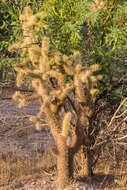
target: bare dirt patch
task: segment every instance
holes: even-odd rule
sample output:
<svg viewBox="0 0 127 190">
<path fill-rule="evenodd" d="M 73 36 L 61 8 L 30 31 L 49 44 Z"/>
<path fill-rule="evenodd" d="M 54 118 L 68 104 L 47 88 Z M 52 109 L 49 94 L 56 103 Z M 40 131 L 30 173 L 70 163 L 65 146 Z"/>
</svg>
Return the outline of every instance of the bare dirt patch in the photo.
<svg viewBox="0 0 127 190">
<path fill-rule="evenodd" d="M 10 151 L 17 154 L 21 156 L 28 156 L 34 151 L 38 151 L 38 150 L 42 152 L 45 150 L 47 145 L 49 146 L 49 143 L 52 143 L 53 139 L 51 135 L 50 131 L 48 127 L 43 127 L 41 131 L 39 132 L 36 130 L 33 123 L 29 121 L 29 117 L 36 114 L 39 110 L 39 104 L 38 102 L 34 103 L 30 103 L 26 106 L 22 108 L 18 108 L 18 104 L 13 100 L 12 99 L 8 100 L 4 99 L 6 100 L 1 100 L 0 109 L 0 121 L 1 125 L 0 130 L 0 151 L 4 153 L 10 152 Z"/>
</svg>

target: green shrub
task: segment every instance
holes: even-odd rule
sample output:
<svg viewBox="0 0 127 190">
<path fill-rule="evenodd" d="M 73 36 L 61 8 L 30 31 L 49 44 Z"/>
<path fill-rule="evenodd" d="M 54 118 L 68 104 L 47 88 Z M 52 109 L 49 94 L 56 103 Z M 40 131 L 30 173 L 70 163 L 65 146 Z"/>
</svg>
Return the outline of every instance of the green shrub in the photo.
<svg viewBox="0 0 127 190">
<path fill-rule="evenodd" d="M 31 6 L 33 11 L 36 12 L 41 7 L 42 3 L 42 1 L 30 0 L 26 1 L 28 0 L 1 0 L 0 3 L 0 16 L 1 20 L 0 27 L 0 68 L 1 74 L 0 78 L 5 78 L 11 71 L 13 71 L 13 64 L 18 61 L 17 60 L 19 55 L 18 52 L 16 54 L 8 52 L 8 47 L 12 44 L 18 40 L 22 37 L 22 32 L 20 23 L 19 18 L 19 12 L 23 10 L 25 6 Z M 9 69 L 9 73 L 8 72 L 8 67 Z"/>
<path fill-rule="evenodd" d="M 40 44 L 40 41 L 43 36 L 46 36 L 50 38 L 52 48 L 54 48 L 67 55 L 73 54 L 75 50 L 81 52 L 84 59 L 84 65 L 91 65 L 95 63 L 99 64 L 101 67 L 101 74 L 103 74 L 103 84 L 99 87 L 107 94 L 112 94 L 109 97 L 110 100 L 114 93 L 112 90 L 117 83 L 119 83 L 118 89 L 121 89 L 121 84 L 123 85 L 122 89 L 126 88 L 125 78 L 126 76 L 126 57 L 127 45 L 126 41 L 127 37 L 127 26 L 126 22 L 127 18 L 127 4 L 126 0 L 120 1 L 113 0 L 113 1 L 105 0 L 107 1 L 97 0 L 95 2 L 92 0 L 49 0 L 39 1 L 35 0 L 29 1 L 24 0 L 20 1 L 12 1 L 2 0 L 0 5 L 0 15 L 3 21 L 0 29 L 2 35 L 0 36 L 1 40 L 0 49 L 1 53 L 0 58 L 1 65 L 7 70 L 7 65 L 14 65 L 14 58 L 18 59 L 19 54 L 20 56 L 20 51 L 16 52 L 16 54 L 9 53 L 7 50 L 8 46 L 21 38 L 22 34 L 18 16 L 19 16 L 19 11 L 22 12 L 23 8 L 28 5 L 31 7 L 33 12 L 36 13 L 37 11 L 42 12 L 42 18 L 39 23 L 40 27 L 38 31 L 38 44 Z M 119 98 L 115 100 L 120 100 L 122 96 L 125 96 L 125 92 L 123 91 L 121 96 L 115 95 Z M 70 75 L 68 80 L 71 80 Z M 8 64 L 9 58 L 10 60 Z"/>
<path fill-rule="evenodd" d="M 91 2 L 88 0 L 83 0 L 85 1 L 79 0 L 74 0 L 76 1 L 70 0 L 54 0 L 50 1 L 44 1 L 43 9 L 46 15 L 44 21 L 48 26 L 48 28 L 47 32 L 53 45 L 59 50 L 63 53 L 68 54 L 72 53 L 73 50 L 82 50 L 83 40 L 83 35 L 84 33 L 82 29 L 84 23 L 89 15 L 89 9 Z"/>
<path fill-rule="evenodd" d="M 127 26 L 126 22 L 127 18 L 127 4 L 126 0 L 120 1 L 115 0 L 111 1 L 105 0 L 107 1 L 77 0 L 55 0 L 49 1 L 45 0 L 43 4 L 42 11 L 43 17 L 42 22 L 44 25 L 44 27 L 40 27 L 39 35 L 41 37 L 45 35 L 49 37 L 53 47 L 60 51 L 62 53 L 69 55 L 73 53 L 76 50 L 80 51 L 84 59 L 84 65 L 91 65 L 96 63 L 100 65 L 101 69 L 101 74 L 103 74 L 103 79 L 102 84 L 104 84 L 99 87 L 108 94 L 112 94 L 109 98 L 110 100 L 114 93 L 115 92 L 111 92 L 116 84 L 119 83 L 118 88 L 121 89 L 121 84 L 125 86 L 122 89 L 126 88 L 126 84 L 120 81 L 126 77 L 126 57 L 127 45 L 126 41 L 127 37 Z M 123 92 L 121 97 L 116 94 L 116 101 L 122 98 L 125 93 Z"/>
</svg>

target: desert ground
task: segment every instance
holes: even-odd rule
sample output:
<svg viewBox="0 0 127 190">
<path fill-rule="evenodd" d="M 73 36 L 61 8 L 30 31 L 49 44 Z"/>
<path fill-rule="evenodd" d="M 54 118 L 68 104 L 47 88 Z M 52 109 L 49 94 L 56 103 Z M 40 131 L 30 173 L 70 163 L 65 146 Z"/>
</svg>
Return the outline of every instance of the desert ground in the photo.
<svg viewBox="0 0 127 190">
<path fill-rule="evenodd" d="M 13 83 L 9 83 L 3 84 L 1 81 L 0 86 L 0 190 L 54 190 L 58 189 L 57 184 L 56 159 L 52 155 L 50 151 L 51 146 L 54 142 L 53 138 L 50 132 L 50 128 L 46 125 L 45 116 L 43 119 L 45 126 L 39 131 L 37 131 L 33 123 L 29 121 L 29 117 L 36 114 L 39 110 L 40 105 L 38 101 L 29 102 L 28 105 L 22 108 L 18 108 L 18 103 L 12 99 L 13 93 L 17 90 Z M 111 153 L 106 147 L 100 158 L 97 165 L 94 170 L 94 175 L 92 179 L 88 179 L 80 177 L 80 173 L 76 172 L 78 174 L 66 190 L 110 190 L 127 190 L 127 146 L 122 146 L 116 150 L 117 158 L 115 161 L 111 149 Z M 33 91 L 23 90 L 23 93 L 30 95 Z"/>
</svg>

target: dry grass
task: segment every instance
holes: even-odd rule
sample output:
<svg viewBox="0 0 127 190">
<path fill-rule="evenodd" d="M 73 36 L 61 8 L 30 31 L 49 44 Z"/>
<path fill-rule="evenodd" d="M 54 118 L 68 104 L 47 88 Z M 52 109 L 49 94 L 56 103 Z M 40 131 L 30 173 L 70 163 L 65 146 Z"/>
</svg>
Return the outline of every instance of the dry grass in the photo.
<svg viewBox="0 0 127 190">
<path fill-rule="evenodd" d="M 37 178 L 45 179 L 45 175 L 46 176 L 48 177 L 47 181 L 50 181 L 50 177 L 57 173 L 56 172 L 56 160 L 49 151 L 45 151 L 41 153 L 37 150 L 31 154 L 31 157 L 24 157 L 18 156 L 12 152 L 6 154 L 0 153 L 0 190 L 16 190 L 20 188 L 25 184 L 32 180 L 39 179 Z M 105 147 L 105 149 L 102 155 L 99 160 L 97 165 L 94 171 L 93 182 L 98 188 L 98 190 L 103 190 L 101 189 L 107 190 L 111 189 L 112 190 L 127 190 L 127 151 L 122 148 L 124 147 L 117 147 L 117 158 L 118 159 L 114 160 L 111 154 L 112 152 L 112 147 Z M 25 139 L 33 133 L 36 131 L 32 130 L 31 130 L 27 133 L 22 133 L 17 135 L 15 139 L 19 140 L 23 139 L 25 143 Z M 75 173 L 76 178 L 80 179 L 80 173 L 78 165 L 78 160 L 76 160 L 77 166 L 75 166 Z M 82 179 L 87 183 L 87 179 Z M 26 134 L 25 136 L 22 134 Z M 110 151 L 108 150 L 111 149 Z"/>
<path fill-rule="evenodd" d="M 3 155 L 1 152 L 0 159 L 0 190 L 12 190 L 20 188 L 26 183 L 30 180 L 33 180 L 38 178 L 42 178 L 45 176 L 51 176 L 55 174 L 56 172 L 56 161 L 53 156 L 49 152 L 45 152 L 42 156 L 39 156 L 36 152 L 36 156 L 34 153 L 33 157 L 29 158 L 23 158 L 16 156 L 12 155 L 12 153 L 7 153 L 9 154 Z M 126 190 L 127 188 L 127 163 L 126 158 L 122 158 L 124 159 L 117 165 L 113 168 L 113 164 L 112 160 L 109 160 L 105 157 L 104 159 L 104 154 L 101 159 L 99 161 L 97 167 L 96 167 L 94 172 L 95 174 L 93 178 L 93 182 L 98 186 L 98 189 L 110 190 Z"/>
<path fill-rule="evenodd" d="M 3 155 L 1 152 L 0 159 L 0 190 L 15 189 L 22 186 L 21 183 L 21 182 L 25 183 L 29 180 L 34 179 L 38 177 L 40 177 L 44 174 L 48 175 L 52 175 L 55 171 L 55 167 L 56 161 L 49 152 L 45 152 L 41 157 L 36 154 L 31 158 L 23 158 L 16 156 L 12 155 L 12 153 L 7 153 L 9 154 Z"/>
<path fill-rule="evenodd" d="M 123 152 L 123 154 L 125 157 L 119 157 L 119 158 L 116 162 L 112 159 L 109 156 L 107 151 L 104 152 L 104 154 L 99 161 L 97 167 L 96 166 L 94 173 L 95 171 L 95 179 L 97 179 L 97 175 L 100 179 L 99 184 L 100 189 L 109 190 L 127 190 L 127 157 L 126 150 L 119 149 L 120 152 Z M 119 156 L 118 154 L 117 156 Z M 126 153 L 126 156 L 125 155 Z"/>
</svg>

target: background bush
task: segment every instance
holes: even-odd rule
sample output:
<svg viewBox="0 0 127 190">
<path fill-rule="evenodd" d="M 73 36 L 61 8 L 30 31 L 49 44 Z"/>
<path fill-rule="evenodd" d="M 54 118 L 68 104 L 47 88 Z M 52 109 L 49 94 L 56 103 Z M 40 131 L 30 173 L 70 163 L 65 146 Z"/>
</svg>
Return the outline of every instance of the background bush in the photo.
<svg viewBox="0 0 127 190">
<path fill-rule="evenodd" d="M 22 12 L 25 6 L 30 6 L 34 12 L 38 11 L 41 7 L 43 1 L 29 0 L 1 0 L 0 3 L 0 16 L 1 20 L 0 25 L 0 79 L 4 79 L 9 76 L 13 74 L 14 74 L 13 65 L 14 63 L 19 61 L 19 58 L 18 53 L 12 53 L 8 52 L 8 47 L 15 42 L 20 39 L 22 35 L 21 26 L 19 20 L 19 12 Z"/>
<path fill-rule="evenodd" d="M 67 55 L 71 54 L 76 50 L 80 51 L 84 59 L 84 64 L 89 65 L 97 63 L 101 65 L 101 74 L 103 74 L 103 79 L 102 83 L 100 87 L 104 95 L 110 100 L 120 101 L 126 95 L 127 91 L 126 78 L 126 70 L 127 66 L 126 62 L 127 54 L 126 56 L 127 48 L 127 4 L 126 0 L 120 1 L 113 0 L 113 1 L 106 0 L 106 1 L 78 0 L 53 0 L 51 1 L 47 0 L 43 1 L 35 0 L 28 1 L 24 0 L 19 1 L 17 0 L 2 0 L 0 3 L 0 16 L 2 20 L 0 27 L 0 38 L 1 42 L 0 47 L 0 67 L 1 73 L 3 77 L 9 73 L 7 67 L 12 68 L 11 71 L 13 70 L 13 64 L 19 61 L 19 53 L 9 53 L 7 49 L 9 45 L 13 44 L 14 42 L 19 40 L 22 36 L 21 32 L 21 28 L 18 17 L 19 17 L 19 12 L 22 12 L 25 6 L 30 6 L 34 13 L 38 11 L 42 11 L 43 17 L 41 21 L 42 25 L 40 23 L 40 29 L 38 32 L 38 43 L 40 43 L 39 40 L 45 35 L 49 37 L 52 44 L 52 47 Z"/>
</svg>

